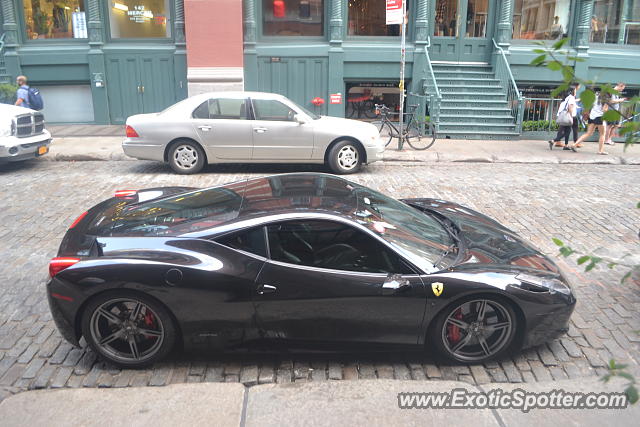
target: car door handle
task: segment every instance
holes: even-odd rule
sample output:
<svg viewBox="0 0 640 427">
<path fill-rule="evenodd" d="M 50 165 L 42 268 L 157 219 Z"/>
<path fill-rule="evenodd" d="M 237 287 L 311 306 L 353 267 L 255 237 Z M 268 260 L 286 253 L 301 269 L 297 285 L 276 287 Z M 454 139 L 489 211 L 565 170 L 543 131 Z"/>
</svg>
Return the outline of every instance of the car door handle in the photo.
<svg viewBox="0 0 640 427">
<path fill-rule="evenodd" d="M 257 290 L 257 294 L 262 295 L 276 292 L 277 288 L 277 287 L 271 285 L 265 284 L 258 286 Z"/>
<path fill-rule="evenodd" d="M 202 126 L 198 126 L 198 128 L 204 131 L 208 131 L 212 129 L 212 127 L 207 125 L 200 125 Z"/>
<path fill-rule="evenodd" d="M 254 131 L 257 133 L 263 133 L 267 132 L 268 129 L 266 128 L 261 127 L 257 128 L 254 128 Z"/>
</svg>

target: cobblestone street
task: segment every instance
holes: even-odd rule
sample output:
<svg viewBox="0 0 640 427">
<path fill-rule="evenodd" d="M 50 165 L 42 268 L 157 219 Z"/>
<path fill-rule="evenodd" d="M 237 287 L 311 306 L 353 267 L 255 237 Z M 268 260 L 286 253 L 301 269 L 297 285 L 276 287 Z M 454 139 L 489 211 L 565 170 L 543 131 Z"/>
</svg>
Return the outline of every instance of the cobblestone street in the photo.
<svg viewBox="0 0 640 427">
<path fill-rule="evenodd" d="M 0 252 L 4 261 L 0 267 L 0 398 L 25 389 L 73 387 L 125 387 L 187 382 L 240 382 L 250 385 L 261 383 L 384 378 L 409 379 L 459 380 L 477 384 L 497 382 L 532 382 L 602 375 L 610 358 L 629 363 L 636 370 L 640 359 L 640 318 L 640 291 L 637 283 L 619 284 L 625 270 L 601 267 L 587 274 L 571 260 L 559 259 L 551 237 L 558 237 L 578 249 L 599 250 L 611 258 L 638 252 L 639 209 L 635 207 L 640 198 L 640 167 L 627 165 L 570 165 L 445 163 L 412 165 L 402 164 L 373 164 L 349 179 L 396 197 L 435 197 L 455 201 L 493 217 L 555 257 L 575 287 L 578 303 L 568 335 L 542 346 L 517 353 L 512 358 L 475 366 L 437 364 L 429 354 L 346 354 L 325 356 L 289 355 L 178 354 L 169 361 L 145 370 L 121 370 L 97 361 L 94 353 L 73 347 L 62 339 L 53 324 L 45 296 L 48 261 L 54 255 L 69 224 L 89 207 L 113 195 L 115 190 L 169 185 L 208 186 L 247 177 L 299 170 L 322 171 L 316 167 L 246 166 L 216 166 L 197 176 L 177 176 L 168 167 L 149 162 L 33 162 L 0 167 L 0 194 L 4 205 L 0 213 Z"/>
</svg>

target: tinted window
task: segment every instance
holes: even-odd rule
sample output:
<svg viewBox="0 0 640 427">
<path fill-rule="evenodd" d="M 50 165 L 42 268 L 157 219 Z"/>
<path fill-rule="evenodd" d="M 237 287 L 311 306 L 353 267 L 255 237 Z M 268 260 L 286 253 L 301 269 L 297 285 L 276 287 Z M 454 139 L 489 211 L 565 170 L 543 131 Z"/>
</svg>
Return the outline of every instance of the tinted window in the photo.
<svg viewBox="0 0 640 427">
<path fill-rule="evenodd" d="M 296 112 L 281 102 L 273 100 L 263 100 L 257 99 L 253 100 L 254 112 L 257 120 L 280 121 L 293 121 Z"/>
<path fill-rule="evenodd" d="M 211 99 L 206 101 L 196 108 L 193 113 L 193 118 L 206 119 L 233 119 L 246 120 L 246 108 L 244 99 L 233 99 L 221 98 L 219 99 Z"/>
<path fill-rule="evenodd" d="M 268 235 L 270 254 L 273 260 L 294 264 L 330 269 L 374 273 L 410 273 L 397 256 L 382 244 L 364 233 L 347 225 L 336 222 L 311 220 L 313 221 L 292 221 L 275 224 L 268 226 Z"/>
<path fill-rule="evenodd" d="M 204 190 L 199 190 L 137 205 L 127 205 L 123 202 L 109 208 L 101 215 L 97 217 L 88 234 L 103 236 L 113 235 L 142 236 L 172 236 L 207 229 L 237 217 L 241 205 L 242 195 L 228 188 L 213 188 Z"/>
<path fill-rule="evenodd" d="M 266 248 L 265 236 L 263 227 L 260 227 L 226 235 L 215 239 L 219 243 L 232 248 L 255 254 L 263 257 L 267 257 Z"/>
</svg>

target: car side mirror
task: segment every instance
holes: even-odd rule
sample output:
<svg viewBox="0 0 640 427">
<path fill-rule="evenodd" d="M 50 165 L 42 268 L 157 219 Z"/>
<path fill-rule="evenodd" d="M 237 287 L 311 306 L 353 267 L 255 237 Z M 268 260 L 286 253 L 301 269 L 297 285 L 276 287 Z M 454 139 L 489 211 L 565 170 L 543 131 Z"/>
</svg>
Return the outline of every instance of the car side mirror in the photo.
<svg viewBox="0 0 640 427">
<path fill-rule="evenodd" d="M 411 285 L 408 279 L 404 278 L 399 274 L 389 274 L 385 280 L 382 286 L 382 295 L 389 295 L 405 291 L 411 288 Z"/>
<path fill-rule="evenodd" d="M 298 124 L 302 125 L 307 123 L 307 121 L 306 117 L 305 117 L 300 114 L 296 114 L 294 117 L 294 119 Z"/>
</svg>

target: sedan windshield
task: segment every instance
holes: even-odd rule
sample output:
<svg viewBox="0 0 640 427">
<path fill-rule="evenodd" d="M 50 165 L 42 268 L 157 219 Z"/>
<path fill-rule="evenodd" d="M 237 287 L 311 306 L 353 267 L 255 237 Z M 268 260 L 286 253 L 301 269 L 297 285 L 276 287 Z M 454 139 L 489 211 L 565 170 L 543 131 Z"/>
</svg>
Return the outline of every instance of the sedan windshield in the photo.
<svg viewBox="0 0 640 427">
<path fill-rule="evenodd" d="M 444 259 L 455 247 L 455 240 L 451 234 L 440 221 L 413 208 L 401 202 L 369 189 L 362 187 L 356 191 L 358 204 L 356 215 L 360 218 L 361 222 L 383 238 L 397 247 L 413 262 L 425 271 L 430 272 L 440 268 L 439 265 Z"/>
</svg>

